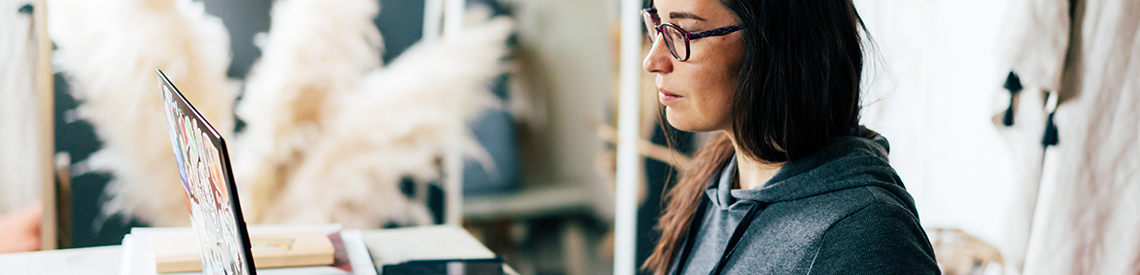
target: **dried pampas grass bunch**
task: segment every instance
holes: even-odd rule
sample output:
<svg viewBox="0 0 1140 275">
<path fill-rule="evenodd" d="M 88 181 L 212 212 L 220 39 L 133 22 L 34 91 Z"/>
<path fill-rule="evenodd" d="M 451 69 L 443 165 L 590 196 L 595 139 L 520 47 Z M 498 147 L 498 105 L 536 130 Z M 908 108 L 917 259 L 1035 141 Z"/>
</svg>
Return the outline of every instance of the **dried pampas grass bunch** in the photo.
<svg viewBox="0 0 1140 275">
<path fill-rule="evenodd" d="M 120 213 L 157 226 L 184 226 L 189 224 L 188 213 L 173 154 L 166 120 L 162 113 L 155 68 L 162 69 L 166 74 L 225 137 L 233 127 L 232 103 L 236 95 L 226 83 L 225 73 L 229 65 L 228 35 L 220 20 L 206 15 L 201 4 L 185 0 L 130 0 L 108 1 L 50 0 L 50 31 L 57 46 L 57 63 L 73 84 L 73 95 L 82 102 L 78 114 L 94 126 L 104 146 L 85 161 L 93 170 L 112 173 L 113 177 L 106 191 L 110 199 L 104 207 L 104 215 Z"/>
<path fill-rule="evenodd" d="M 268 207 L 264 222 L 275 223 L 308 223 L 339 222 L 350 228 L 375 228 L 387 223 L 410 224 L 431 223 L 430 217 L 422 205 L 413 203 L 399 191 L 399 181 L 410 176 L 422 182 L 437 179 L 440 173 L 437 160 L 446 150 L 461 150 L 467 155 L 489 164 L 489 158 L 465 124 L 487 108 L 499 105 L 498 100 L 487 90 L 491 79 L 504 71 L 503 59 L 507 52 L 505 41 L 512 31 L 512 22 L 505 18 L 498 18 L 465 29 L 463 33 L 434 42 L 414 45 L 387 67 L 369 72 L 357 89 L 330 98 L 339 111 L 321 127 L 325 133 L 318 142 L 309 145 L 306 158 L 298 162 L 292 176 L 286 181 L 281 193 Z"/>
<path fill-rule="evenodd" d="M 244 210 L 247 218 L 255 223 L 340 223 L 349 228 L 376 228 L 389 223 L 412 225 L 432 223 L 431 216 L 424 205 L 409 200 L 400 190 L 400 182 L 405 176 L 424 181 L 437 179 L 440 172 L 436 159 L 446 150 L 462 150 L 469 155 L 487 160 L 486 154 L 468 131 L 465 123 L 496 102 L 488 90 L 489 79 L 503 72 L 502 60 L 506 53 L 505 41 L 511 30 L 510 20 L 499 19 L 468 29 L 463 35 L 413 46 L 387 68 L 380 68 L 380 35 L 371 21 L 377 11 L 376 2 L 364 0 L 334 2 L 314 0 L 289 0 L 278 2 L 273 11 L 273 21 L 264 46 L 264 54 L 248 80 L 245 97 L 237 112 L 250 125 L 238 140 L 235 166 L 237 181 L 248 198 Z"/>
<path fill-rule="evenodd" d="M 274 3 L 271 26 L 262 48 L 263 54 L 247 79 L 245 94 L 236 112 L 248 125 L 235 144 L 235 179 L 241 186 L 244 215 L 252 222 L 259 222 L 263 209 L 297 168 L 299 161 L 308 157 L 308 148 L 328 132 L 324 127 L 340 108 L 330 97 L 350 92 L 359 86 L 363 74 L 380 66 L 381 36 L 372 21 L 379 9 L 377 1 L 371 0 L 330 1 L 318 0 L 284 0 Z"/>
</svg>

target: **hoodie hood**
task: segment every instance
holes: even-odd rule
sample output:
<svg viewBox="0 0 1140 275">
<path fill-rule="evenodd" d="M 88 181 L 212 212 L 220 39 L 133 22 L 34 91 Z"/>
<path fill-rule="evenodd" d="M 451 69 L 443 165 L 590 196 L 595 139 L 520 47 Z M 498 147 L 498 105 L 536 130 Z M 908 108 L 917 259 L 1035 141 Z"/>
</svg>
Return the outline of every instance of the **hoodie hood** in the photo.
<svg viewBox="0 0 1140 275">
<path fill-rule="evenodd" d="M 788 162 L 768 181 L 762 186 L 751 189 L 731 189 L 731 178 L 736 170 L 734 157 L 728 164 L 722 175 L 712 183 L 707 192 L 714 204 L 726 208 L 738 200 L 747 200 L 771 204 L 795 200 L 846 189 L 868 186 L 881 187 L 897 197 L 914 212 L 914 203 L 888 160 L 889 144 L 885 138 L 877 134 L 872 137 L 843 136 L 832 139 L 825 147 L 798 160 Z"/>
</svg>

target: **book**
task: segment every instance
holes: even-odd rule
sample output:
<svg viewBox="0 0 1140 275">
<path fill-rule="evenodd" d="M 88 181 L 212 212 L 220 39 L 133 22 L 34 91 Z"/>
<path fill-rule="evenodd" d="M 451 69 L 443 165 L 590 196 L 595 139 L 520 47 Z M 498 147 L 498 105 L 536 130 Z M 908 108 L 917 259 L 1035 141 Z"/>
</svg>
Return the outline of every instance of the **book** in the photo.
<svg viewBox="0 0 1140 275">
<path fill-rule="evenodd" d="M 381 270 L 381 274 L 388 275 L 422 275 L 445 274 L 478 275 L 505 275 L 503 258 L 497 257 L 496 258 L 478 259 L 448 259 L 426 260 L 413 260 L 397 264 L 384 265 Z"/>
<path fill-rule="evenodd" d="M 251 247 L 256 268 L 266 268 L 333 265 L 334 259 L 334 246 L 327 235 L 317 231 L 298 231 L 296 232 L 264 232 L 250 235 Z M 198 240 L 193 232 L 151 235 L 150 240 L 155 260 L 157 273 L 190 272 L 202 271 L 200 252 L 197 246 Z"/>
</svg>

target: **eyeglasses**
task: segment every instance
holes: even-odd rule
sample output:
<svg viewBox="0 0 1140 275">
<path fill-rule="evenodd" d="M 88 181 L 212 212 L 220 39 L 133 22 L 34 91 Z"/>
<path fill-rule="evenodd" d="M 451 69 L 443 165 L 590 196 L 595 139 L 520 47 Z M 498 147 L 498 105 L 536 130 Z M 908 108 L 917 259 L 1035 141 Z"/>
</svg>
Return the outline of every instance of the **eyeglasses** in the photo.
<svg viewBox="0 0 1140 275">
<path fill-rule="evenodd" d="M 661 24 L 659 17 L 656 14 L 656 8 L 650 8 L 642 10 L 643 20 L 651 43 L 656 43 L 655 38 L 660 34 L 664 39 L 664 41 L 671 54 L 679 61 L 683 62 L 688 60 L 690 56 L 690 41 L 701 38 L 726 35 L 745 28 L 744 25 L 740 24 L 692 33 L 674 24 L 670 23 Z"/>
</svg>

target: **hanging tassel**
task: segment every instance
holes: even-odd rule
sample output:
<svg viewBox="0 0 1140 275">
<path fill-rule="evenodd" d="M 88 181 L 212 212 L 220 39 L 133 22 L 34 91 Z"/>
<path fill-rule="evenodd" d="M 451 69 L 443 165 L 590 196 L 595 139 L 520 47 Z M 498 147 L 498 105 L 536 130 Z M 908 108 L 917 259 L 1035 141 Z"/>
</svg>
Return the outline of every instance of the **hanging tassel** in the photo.
<svg viewBox="0 0 1140 275">
<path fill-rule="evenodd" d="M 1049 114 L 1046 125 L 1044 136 L 1042 141 L 1042 145 L 1046 147 L 1056 145 L 1058 144 L 1058 130 L 1054 122 L 1055 110 Z"/>
<path fill-rule="evenodd" d="M 1046 100 L 1045 111 L 1049 113 L 1045 126 L 1045 130 L 1042 141 L 1042 145 L 1045 147 L 1053 146 L 1058 144 L 1058 130 L 1054 121 L 1054 116 L 1056 112 L 1059 98 L 1057 93 L 1046 91 Z"/>
<path fill-rule="evenodd" d="M 1003 124 L 1008 127 L 1011 127 L 1014 123 L 1014 112 L 1012 100 L 1014 99 L 1011 95 L 1011 103 L 1005 112 L 1003 118 Z"/>
<path fill-rule="evenodd" d="M 1019 78 L 1015 73 L 1011 71 L 1007 77 L 1004 87 L 1006 89 L 1010 92 L 1010 101 L 1009 106 L 1006 111 L 1003 118 L 1003 124 L 1008 127 L 1012 126 L 1014 123 L 1014 107 L 1015 95 L 1020 92 L 1023 88 Z"/>
</svg>

